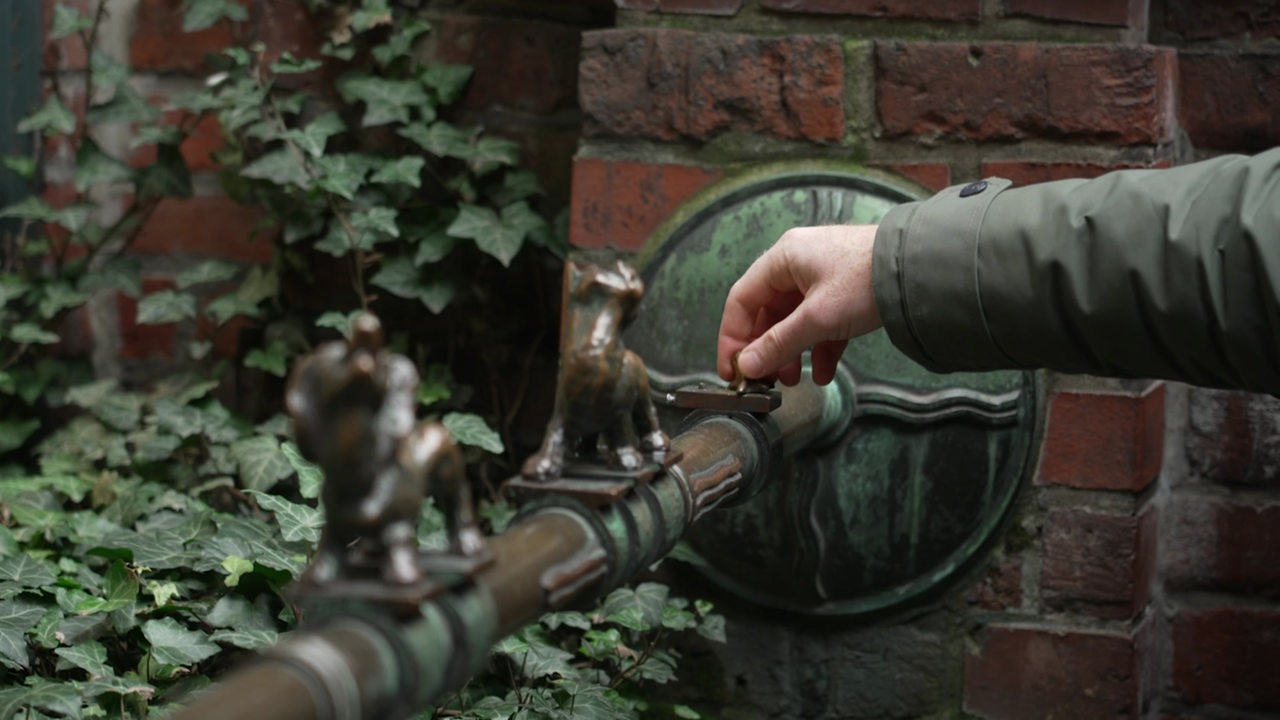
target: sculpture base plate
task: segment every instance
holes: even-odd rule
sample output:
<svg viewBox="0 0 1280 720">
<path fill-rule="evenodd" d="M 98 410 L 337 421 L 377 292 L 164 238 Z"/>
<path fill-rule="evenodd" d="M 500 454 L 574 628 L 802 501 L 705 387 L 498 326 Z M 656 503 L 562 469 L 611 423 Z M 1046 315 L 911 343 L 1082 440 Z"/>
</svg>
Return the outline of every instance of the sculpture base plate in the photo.
<svg viewBox="0 0 1280 720">
<path fill-rule="evenodd" d="M 656 476 L 665 472 L 682 458 L 682 453 L 667 450 L 659 461 L 651 461 L 636 470 L 626 470 L 589 458 L 576 458 L 567 462 L 559 478 L 543 481 L 519 476 L 509 479 L 503 486 L 503 490 L 513 500 L 521 503 L 536 497 L 552 494 L 558 494 L 570 496 L 593 508 L 603 507 L 623 499 L 635 486 L 647 484 Z"/>
<path fill-rule="evenodd" d="M 288 598 L 303 608 L 309 616 L 332 616 L 350 611 L 354 606 L 380 605 L 402 618 L 414 615 L 422 603 L 444 592 L 467 582 L 495 560 L 487 549 L 471 556 L 438 551 L 421 551 L 417 558 L 422 577 L 412 583 L 396 583 L 388 581 L 382 576 L 383 565 L 377 561 L 362 559 L 350 562 L 339 577 L 325 581 L 315 581 L 307 571 L 286 592 Z"/>
</svg>

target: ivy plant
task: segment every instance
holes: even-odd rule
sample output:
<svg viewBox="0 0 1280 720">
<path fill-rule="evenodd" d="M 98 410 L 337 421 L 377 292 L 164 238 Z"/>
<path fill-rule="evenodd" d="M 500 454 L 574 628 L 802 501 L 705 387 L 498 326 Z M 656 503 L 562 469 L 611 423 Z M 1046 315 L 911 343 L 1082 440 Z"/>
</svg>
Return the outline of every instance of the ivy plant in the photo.
<svg viewBox="0 0 1280 720">
<path fill-rule="evenodd" d="M 110 3 L 53 5 L 50 38 L 82 46 L 90 65 L 75 83 L 51 74 L 46 98 L 17 128 L 37 138 L 33 157 L 2 157 L 3 169 L 30 179 L 33 194 L 0 210 L 7 231 L 0 235 L 0 719 L 165 717 L 192 691 L 295 627 L 296 613 L 283 589 L 304 569 L 321 531 L 320 471 L 300 457 L 277 403 L 248 406 L 226 392 L 230 375 L 252 372 L 279 382 L 300 353 L 347 332 L 356 313 L 373 309 L 390 329 L 392 345 L 421 367 L 421 416 L 441 418 L 467 450 L 470 474 L 483 491 L 516 461 L 512 427 L 529 384 L 532 358 L 548 345 L 548 292 L 564 251 L 563 229 L 547 219 L 535 175 L 519 165 L 519 146 L 454 120 L 470 69 L 425 61 L 418 51 L 430 23 L 386 0 L 312 2 L 329 29 L 321 56 L 303 59 L 237 40 L 201 90 L 160 105 L 140 95 L 125 64 L 101 50 L 99 41 Z M 649 583 L 611 593 L 594 610 L 550 614 L 494 648 L 491 670 L 423 717 L 504 718 L 698 717 L 693 709 L 647 700 L 646 686 L 673 679 L 679 657 L 671 641 L 688 632 L 722 640 L 724 622 L 708 605 L 671 596 L 664 585 Z M 275 261 L 251 268 L 216 259 L 187 264 L 164 289 L 144 291 L 141 261 L 129 251 L 160 203 L 194 194 L 182 145 L 207 117 L 216 117 L 226 136 L 219 177 L 232 196 L 266 211 L 262 237 L 275 237 Z M 112 293 L 135 300 L 138 324 L 185 328 L 177 358 L 143 380 L 97 376 L 65 331 L 94 301 Z M 250 7 L 231 0 L 184 0 L 184 31 L 223 25 L 234 33 L 252 19 Z M 482 491 L 481 510 L 490 531 L 502 531 L 514 510 Z M 419 527 L 423 545 L 442 545 L 443 519 L 428 502 Z M 218 358 L 213 340 L 234 335 L 244 350 L 235 358 Z M 119 213 L 103 213 L 105 202 L 121 198 Z M 127 147 L 106 142 L 126 134 Z"/>
</svg>

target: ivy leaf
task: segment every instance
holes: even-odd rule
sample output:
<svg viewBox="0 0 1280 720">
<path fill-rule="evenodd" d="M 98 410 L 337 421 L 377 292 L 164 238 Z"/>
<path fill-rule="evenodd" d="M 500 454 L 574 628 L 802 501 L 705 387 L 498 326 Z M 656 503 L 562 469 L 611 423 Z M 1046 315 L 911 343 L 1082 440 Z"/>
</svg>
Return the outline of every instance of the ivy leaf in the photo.
<svg viewBox="0 0 1280 720">
<path fill-rule="evenodd" d="M 39 605 L 18 600 L 0 600 L 0 657 L 6 665 L 19 669 L 27 669 L 29 658 L 24 634 L 38 623 L 45 613 L 45 609 Z"/>
<path fill-rule="evenodd" d="M 429 125 L 418 123 L 408 125 L 397 130 L 397 134 L 410 140 L 431 154 L 441 157 L 450 157 L 465 159 L 471 154 L 470 133 L 443 122 L 436 122 Z"/>
<path fill-rule="evenodd" d="M 49 36 L 52 40 L 60 40 L 82 31 L 93 28 L 93 20 L 84 15 L 74 6 L 58 3 L 53 10 L 53 16 Z"/>
<path fill-rule="evenodd" d="M 327 112 L 314 119 L 301 129 L 290 130 L 281 135 L 283 139 L 292 140 L 304 152 L 313 158 L 320 158 L 324 153 L 328 138 L 345 130 L 345 126 L 341 119 L 336 112 Z"/>
<path fill-rule="evenodd" d="M 264 596 L 260 596 L 256 602 L 252 603 L 241 595 L 225 594 L 219 598 L 205 618 L 206 622 L 214 627 L 247 632 L 274 631 L 276 625 Z"/>
<path fill-rule="evenodd" d="M 103 588 L 104 598 L 92 597 L 75 604 L 74 612 L 85 615 L 110 612 L 128 607 L 136 601 L 139 589 L 139 580 L 122 562 L 117 560 L 109 568 L 105 576 Z"/>
<path fill-rule="evenodd" d="M 96 640 L 91 640 L 69 647 L 60 647 L 55 650 L 55 654 L 77 667 L 87 672 L 91 678 L 98 677 L 114 676 L 114 669 L 108 664 L 106 648 Z"/>
<path fill-rule="evenodd" d="M 300 74 L 310 72 L 321 67 L 323 63 L 315 59 L 297 58 L 287 51 L 282 53 L 279 59 L 271 65 L 270 70 L 277 75 L 296 74 Z"/>
<path fill-rule="evenodd" d="M 107 89 L 118 90 L 119 86 L 130 78 L 130 70 L 127 65 L 98 48 L 94 48 L 90 55 L 90 71 L 94 79 L 95 90 Z"/>
<path fill-rule="evenodd" d="M 52 319 L 62 310 L 80 305 L 88 300 L 88 296 L 67 283 L 63 282 L 51 282 L 40 288 L 37 308 L 40 316 L 47 320 Z"/>
<path fill-rule="evenodd" d="M 90 107 L 86 114 L 87 121 L 93 125 L 100 125 L 118 123 L 149 124 L 154 122 L 160 117 L 160 110 L 148 102 L 127 84 L 120 84 L 109 101 Z"/>
<path fill-rule="evenodd" d="M 292 149 L 284 147 L 265 154 L 241 169 L 239 174 L 245 177 L 266 180 L 279 185 L 293 185 L 305 189 L 311 187 L 311 181 L 300 159 Z"/>
<path fill-rule="evenodd" d="M 154 603 L 156 608 L 161 608 L 169 604 L 172 598 L 181 595 L 181 591 L 174 582 L 169 582 L 161 583 L 154 580 L 148 582 L 145 588 L 146 592 L 154 597 Z"/>
<path fill-rule="evenodd" d="M 437 63 L 427 67 L 423 73 L 423 81 L 435 90 L 442 104 L 451 104 L 460 97 L 473 72 L 471 66 Z"/>
<path fill-rule="evenodd" d="M 421 281 L 419 272 L 412 259 L 404 256 L 400 256 L 383 261 L 378 271 L 370 280 L 371 284 L 386 290 L 396 296 L 408 299 L 417 299 Z"/>
<path fill-rule="evenodd" d="M 389 207 L 372 207 L 352 214 L 350 220 L 353 227 L 357 230 L 373 234 L 380 241 L 387 238 L 399 238 L 399 228 L 396 222 L 398 211 Z"/>
<path fill-rule="evenodd" d="M 96 185 L 127 181 L 132 178 L 132 170 L 122 162 L 102 151 L 92 139 L 86 137 L 76 155 L 76 167 L 73 178 L 76 189 L 83 192 Z"/>
<path fill-rule="evenodd" d="M 31 708 L 51 712 L 57 717 L 79 718 L 82 704 L 80 691 L 73 684 L 46 680 L 38 677 L 32 677 L 27 680 L 27 686 L 22 689 L 22 693 L 15 698 L 7 698 L 7 702 L 0 702 L 0 710 L 4 713 L 3 717 L 17 717 L 17 710 L 24 707 L 29 708 L 21 717 L 42 718 L 48 717 L 40 712 L 32 713 Z"/>
<path fill-rule="evenodd" d="M 492 193 L 492 198 L 496 204 L 503 206 L 538 195 L 544 194 L 535 173 L 529 170 L 512 170 L 504 174 L 503 185 Z"/>
<path fill-rule="evenodd" d="M 421 84 L 410 80 L 392 80 L 361 73 L 352 73 L 338 80 L 337 87 L 344 100 L 350 103 L 363 102 L 366 108 L 362 121 L 362 127 L 371 127 L 392 122 L 407 123 L 410 119 L 410 107 L 426 105 L 430 101 Z"/>
<path fill-rule="evenodd" d="M 303 498 L 312 499 L 318 498 L 323 481 L 323 471 L 316 465 L 305 459 L 296 445 L 291 442 L 285 442 L 280 446 L 285 457 L 298 476 L 299 480 L 299 493 Z"/>
<path fill-rule="evenodd" d="M 213 259 L 204 261 L 178 274 L 175 279 L 176 286 L 180 289 L 186 289 L 195 285 L 228 280 L 235 276 L 239 269 L 237 265 L 224 260 Z"/>
<path fill-rule="evenodd" d="M 57 135 L 69 135 L 75 131 L 77 122 L 74 113 L 63 103 L 57 94 L 50 94 L 42 106 L 21 120 L 17 126 L 17 132 L 22 133 L 41 131 L 50 136 Z"/>
<path fill-rule="evenodd" d="M 157 144 L 157 157 L 155 162 L 139 170 L 136 181 L 137 193 L 141 199 L 150 199 L 167 197 L 190 198 L 193 193 L 192 177 L 188 166 L 177 142 Z"/>
<path fill-rule="evenodd" d="M 246 367 L 260 369 L 271 375 L 282 378 L 286 377 L 288 373 L 288 362 L 287 349 L 285 343 L 278 339 L 274 339 L 265 347 L 252 348 L 246 355 L 244 361 Z"/>
<path fill-rule="evenodd" d="M 367 176 L 377 163 L 367 156 L 356 153 L 333 153 L 317 158 L 316 163 L 318 181 L 317 185 L 322 189 L 349 200 L 353 200 Z"/>
<path fill-rule="evenodd" d="M 494 647 L 494 652 L 509 657 L 513 665 L 523 677 L 533 679 L 557 675 L 563 677 L 573 677 L 575 673 L 570 663 L 574 656 L 551 642 L 543 630 L 536 626 L 529 626 L 520 633 L 520 638 L 513 642 L 510 637 Z"/>
<path fill-rule="evenodd" d="M 499 138 L 486 137 L 477 139 L 466 154 L 473 172 L 482 175 L 501 166 L 513 166 L 518 163 L 520 148 L 519 144 L 513 141 Z"/>
<path fill-rule="evenodd" d="M 237 630 L 217 630 L 210 637 L 211 641 L 227 643 L 246 650 L 258 650 L 275 645 L 279 638 L 279 634 L 272 630 L 241 631 Z"/>
<path fill-rule="evenodd" d="M 231 555 L 222 560 L 221 566 L 229 575 L 223 580 L 227 587 L 237 587 L 242 576 L 253 571 L 254 565 L 252 561 L 239 556 Z"/>
<path fill-rule="evenodd" d="M 290 542 L 297 541 L 316 543 L 319 539 L 321 529 L 324 525 L 324 516 L 319 510 L 305 505 L 291 502 L 281 497 L 251 490 L 247 492 L 256 498 L 259 506 L 273 513 L 285 540 Z"/>
<path fill-rule="evenodd" d="M 417 242 L 417 248 L 414 259 L 415 264 L 419 266 L 436 263 L 445 258 L 457 244 L 459 239 L 451 236 L 442 228 L 438 228 L 430 232 L 424 233 Z"/>
<path fill-rule="evenodd" d="M 23 420 L 15 419 L 0 420 L 0 455 L 21 447 L 41 426 L 41 422 L 35 418 Z"/>
<path fill-rule="evenodd" d="M 184 666 L 200 662 L 220 652 L 221 648 L 210 641 L 205 633 L 185 628 L 175 619 L 166 617 L 158 620 L 151 620 L 142 624 L 142 632 L 150 644 L 153 658 L 162 664 Z"/>
<path fill-rule="evenodd" d="M 237 315 L 257 316 L 259 303 L 275 295 L 278 288 L 278 278 L 274 269 L 255 265 L 240 283 L 235 292 L 215 299 L 205 307 L 205 314 L 217 324 L 221 325 Z"/>
<path fill-rule="evenodd" d="M 247 9 L 233 0 L 185 0 L 183 7 L 183 21 L 182 30 L 186 33 L 194 33 L 211 27 L 225 18 L 234 22 L 246 22 L 249 18 Z"/>
<path fill-rule="evenodd" d="M 404 185 L 418 189 L 421 185 L 421 171 L 425 164 L 425 158 L 418 156 L 406 156 L 384 165 L 370 178 L 371 182 L 393 185 Z"/>
<path fill-rule="evenodd" d="M 314 321 L 317 327 L 330 328 L 338 331 L 347 339 L 351 338 L 356 318 L 364 312 L 360 308 L 347 313 L 343 313 L 339 311 L 327 311 Z"/>
<path fill-rule="evenodd" d="M 0 164 L 14 173 L 25 179 L 29 179 L 33 178 L 38 167 L 38 163 L 34 158 L 22 156 L 11 156 L 0 157 Z"/>
<path fill-rule="evenodd" d="M 501 454 L 504 450 L 504 446 L 500 437 L 480 416 L 474 414 L 453 412 L 445 414 L 441 421 L 459 443 L 480 448 L 495 454 Z"/>
<path fill-rule="evenodd" d="M 193 295 L 172 290 L 162 290 L 146 296 L 138 302 L 136 320 L 137 324 L 169 324 L 193 317 L 196 313 L 196 300 Z"/>
<path fill-rule="evenodd" d="M 525 235 L 519 228 L 510 226 L 503 222 L 495 211 L 486 207 L 463 204 L 458 215 L 445 231 L 450 235 L 459 238 L 472 239 L 483 252 L 499 260 L 504 266 L 508 266 L 522 246 Z"/>
<path fill-rule="evenodd" d="M 417 18 L 412 18 L 401 23 L 386 41 L 372 49 L 372 53 L 379 64 L 384 66 L 389 65 L 397 59 L 409 55 L 411 52 L 414 40 L 420 35 L 428 31 L 431 27 L 428 23 Z"/>
<path fill-rule="evenodd" d="M 16 343 L 23 344 L 53 344 L 59 341 L 59 336 L 42 328 L 37 324 L 29 322 L 19 322 L 12 327 L 8 334 L 9 339 Z"/>
<path fill-rule="evenodd" d="M 452 393 L 451 387 L 452 375 L 447 364 L 440 363 L 432 363 L 421 376 L 417 394 L 417 401 L 425 407 L 449 399 Z"/>
<path fill-rule="evenodd" d="M 237 464 L 243 487 L 250 490 L 268 491 L 280 481 L 293 473 L 292 467 L 281 450 L 280 443 L 274 437 L 258 436 L 237 441 L 230 446 L 230 453 Z"/>
<path fill-rule="evenodd" d="M 33 558 L 27 553 L 0 560 L 0 580 L 14 582 L 20 587 L 37 589 L 54 584 L 56 576 L 46 563 Z"/>
</svg>

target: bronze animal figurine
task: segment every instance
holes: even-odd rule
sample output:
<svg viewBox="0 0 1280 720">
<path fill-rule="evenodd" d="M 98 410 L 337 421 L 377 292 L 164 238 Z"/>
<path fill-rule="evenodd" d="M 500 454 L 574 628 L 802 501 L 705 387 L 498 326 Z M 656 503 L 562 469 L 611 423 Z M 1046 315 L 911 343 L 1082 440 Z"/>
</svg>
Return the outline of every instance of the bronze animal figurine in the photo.
<svg viewBox="0 0 1280 720">
<path fill-rule="evenodd" d="M 645 465 L 644 452 L 660 463 L 671 445 L 668 437 L 659 427 L 656 411 L 649 393 L 648 378 L 642 359 L 623 345 L 622 331 L 633 320 L 644 291 L 643 283 L 632 266 L 620 260 L 609 264 L 568 262 L 565 268 L 560 364 L 555 405 L 541 448 L 525 462 L 521 473 L 529 480 L 546 481 L 560 477 L 564 469 L 567 455 L 588 458 L 596 457 L 624 471 L 638 471 Z"/>
<path fill-rule="evenodd" d="M 302 361 L 295 371 L 286 394 L 286 408 L 295 421 L 296 440 L 303 455 L 321 467 L 326 478 L 321 493 L 327 519 L 316 555 L 305 578 L 315 584 L 380 576 L 388 582 L 407 586 L 423 579 L 416 537 L 422 502 L 428 488 L 446 516 L 452 552 L 471 557 L 484 551 L 484 540 L 477 527 L 461 454 L 447 430 L 438 423 L 416 424 L 414 409 L 419 375 L 410 361 L 382 349 L 382 327 L 375 317 L 366 313 L 357 319 L 351 342 L 328 342 Z"/>
</svg>

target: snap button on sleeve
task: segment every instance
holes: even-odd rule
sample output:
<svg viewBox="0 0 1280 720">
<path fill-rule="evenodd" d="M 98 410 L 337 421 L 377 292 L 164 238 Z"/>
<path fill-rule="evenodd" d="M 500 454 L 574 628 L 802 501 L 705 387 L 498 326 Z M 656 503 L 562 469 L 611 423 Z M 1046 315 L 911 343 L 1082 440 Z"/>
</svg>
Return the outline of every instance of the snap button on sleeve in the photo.
<svg viewBox="0 0 1280 720">
<path fill-rule="evenodd" d="M 988 182 L 981 180 L 969 184 L 960 190 L 959 197 L 964 198 L 979 194 L 986 190 L 988 186 Z"/>
</svg>

